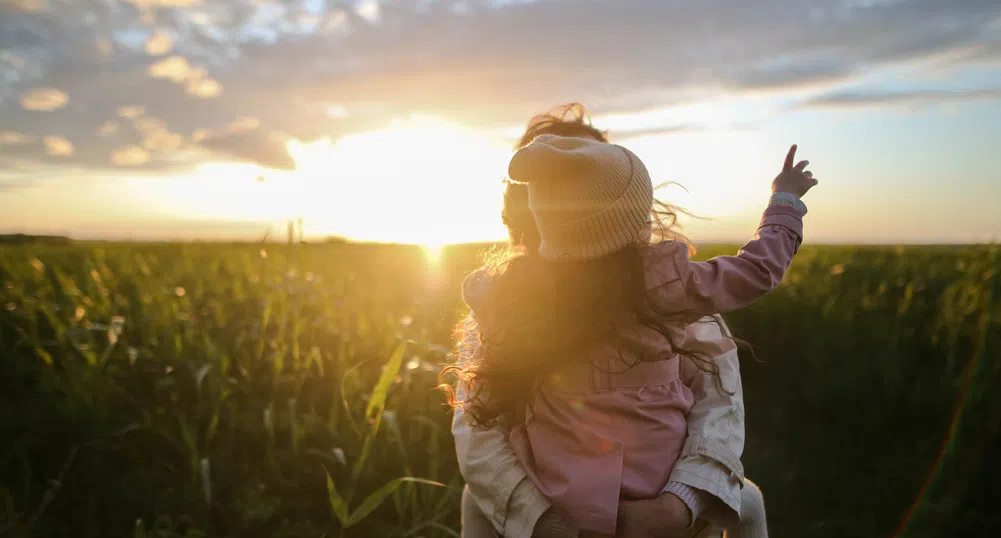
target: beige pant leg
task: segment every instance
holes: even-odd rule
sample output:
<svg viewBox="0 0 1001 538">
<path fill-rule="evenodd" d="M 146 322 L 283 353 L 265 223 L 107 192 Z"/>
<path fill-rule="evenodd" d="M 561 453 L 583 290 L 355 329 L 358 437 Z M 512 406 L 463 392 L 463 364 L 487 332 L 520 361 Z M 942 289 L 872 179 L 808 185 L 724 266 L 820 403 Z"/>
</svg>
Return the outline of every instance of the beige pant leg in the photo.
<svg viewBox="0 0 1001 538">
<path fill-rule="evenodd" d="M 473 498 L 468 486 L 465 486 L 462 493 L 461 510 L 461 538 L 494 538 L 499 536 L 488 519 L 482 512 Z"/>
<path fill-rule="evenodd" d="M 767 538 L 768 534 L 764 501 L 762 493 L 758 486 L 745 478 L 743 487 L 741 491 L 741 506 L 740 521 L 735 527 L 726 531 L 724 535 L 727 538 Z"/>
</svg>

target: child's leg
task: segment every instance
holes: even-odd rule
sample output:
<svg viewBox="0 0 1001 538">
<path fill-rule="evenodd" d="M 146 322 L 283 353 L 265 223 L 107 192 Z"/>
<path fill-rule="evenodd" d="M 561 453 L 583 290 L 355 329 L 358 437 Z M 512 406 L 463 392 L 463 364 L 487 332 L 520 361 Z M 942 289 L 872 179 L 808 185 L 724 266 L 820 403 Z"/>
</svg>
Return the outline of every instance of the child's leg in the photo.
<svg viewBox="0 0 1001 538">
<path fill-rule="evenodd" d="M 741 510 L 739 523 L 733 528 L 726 531 L 724 535 L 727 538 L 767 538 L 768 534 L 767 529 L 765 508 L 761 490 L 752 481 L 745 479 L 741 494 Z"/>
<path fill-rule="evenodd" d="M 495 538 L 497 534 L 491 523 L 479 508 L 472 496 L 468 486 L 464 486 L 461 503 L 461 538 Z"/>
</svg>

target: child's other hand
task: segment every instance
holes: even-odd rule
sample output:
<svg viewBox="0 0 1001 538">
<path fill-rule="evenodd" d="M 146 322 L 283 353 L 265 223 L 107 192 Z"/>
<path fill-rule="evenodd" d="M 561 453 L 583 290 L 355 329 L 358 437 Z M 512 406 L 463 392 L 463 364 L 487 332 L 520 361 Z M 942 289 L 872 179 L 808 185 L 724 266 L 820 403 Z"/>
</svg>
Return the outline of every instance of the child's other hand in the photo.
<svg viewBox="0 0 1001 538">
<path fill-rule="evenodd" d="M 800 162 L 793 166 L 797 147 L 796 145 L 792 145 L 785 159 L 783 168 L 779 175 L 774 179 L 772 186 L 772 192 L 787 192 L 795 195 L 801 197 L 814 186 L 818 184 L 818 180 L 814 178 L 812 172 L 804 169 L 810 162 L 805 160 Z"/>
</svg>

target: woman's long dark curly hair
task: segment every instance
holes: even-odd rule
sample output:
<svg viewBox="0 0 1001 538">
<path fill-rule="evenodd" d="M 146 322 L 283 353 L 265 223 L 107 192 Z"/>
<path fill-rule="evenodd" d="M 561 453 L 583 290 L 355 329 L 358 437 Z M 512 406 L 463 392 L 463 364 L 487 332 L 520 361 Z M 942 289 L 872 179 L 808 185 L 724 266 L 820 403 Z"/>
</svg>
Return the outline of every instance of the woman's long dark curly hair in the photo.
<svg viewBox="0 0 1001 538">
<path fill-rule="evenodd" d="M 676 346 L 676 334 L 695 318 L 687 312 L 671 312 L 649 300 L 643 257 L 650 244 L 634 244 L 599 259 L 573 263 L 547 261 L 538 256 L 539 235 L 527 205 L 527 193 L 523 184 L 508 183 L 504 199 L 503 217 L 513 246 L 490 254 L 482 271 L 490 282 L 476 306 L 477 323 L 468 318 L 457 326 L 458 354 L 456 363 L 442 370 L 442 378 L 453 373 L 469 390 L 461 401 L 448 383 L 441 383 L 451 406 L 463 408 L 479 428 L 511 427 L 521 422 L 543 377 L 577 360 L 590 345 L 616 342 L 623 330 L 645 327 L 662 334 L 675 354 L 691 359 L 699 369 L 713 375 L 718 390 L 722 390 L 718 367 L 711 358 Z M 588 137 L 607 143 L 606 135 L 592 126 L 583 105 L 571 104 L 531 119 L 518 148 L 542 134 Z M 651 217 L 655 241 L 679 241 L 690 244 L 678 230 L 678 214 L 683 211 L 665 203 L 655 202 Z M 719 318 L 713 318 L 723 333 L 727 334 Z M 640 360 L 659 360 L 665 357 L 644 357 Z"/>
</svg>

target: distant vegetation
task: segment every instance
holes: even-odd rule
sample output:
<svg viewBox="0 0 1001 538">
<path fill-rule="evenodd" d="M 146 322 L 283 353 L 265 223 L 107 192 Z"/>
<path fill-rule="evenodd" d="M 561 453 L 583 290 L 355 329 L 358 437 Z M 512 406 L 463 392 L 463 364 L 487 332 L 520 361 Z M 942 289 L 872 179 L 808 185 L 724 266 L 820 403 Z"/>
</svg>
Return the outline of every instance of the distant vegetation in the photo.
<svg viewBox="0 0 1001 538">
<path fill-rule="evenodd" d="M 60 244 L 67 240 L 9 241 L 0 250 L 0 536 L 91 537 L 296 537 L 457 536 L 460 487 L 447 411 L 433 385 L 449 345 L 450 329 L 463 313 L 458 282 L 477 262 L 476 248 L 447 248 L 439 266 L 430 266 L 420 247 L 345 244 L 276 245 Z M 1001 374 L 1001 255 L 996 247 L 819 247 L 804 247 L 784 284 L 773 295 L 728 318 L 737 335 L 752 343 L 757 360 L 742 354 L 748 439 L 743 459 L 748 475 L 764 488 L 773 536 L 890 537 L 912 509 L 904 536 L 987 536 L 1001 527 L 1001 513 L 989 504 L 997 494 L 1001 407 L 995 391 Z M 715 246 L 700 250 L 702 257 L 733 250 Z"/>
<path fill-rule="evenodd" d="M 70 238 L 62 236 L 40 235 L 12 234 L 0 234 L 0 244 L 40 244 L 63 245 L 70 243 Z"/>
</svg>

